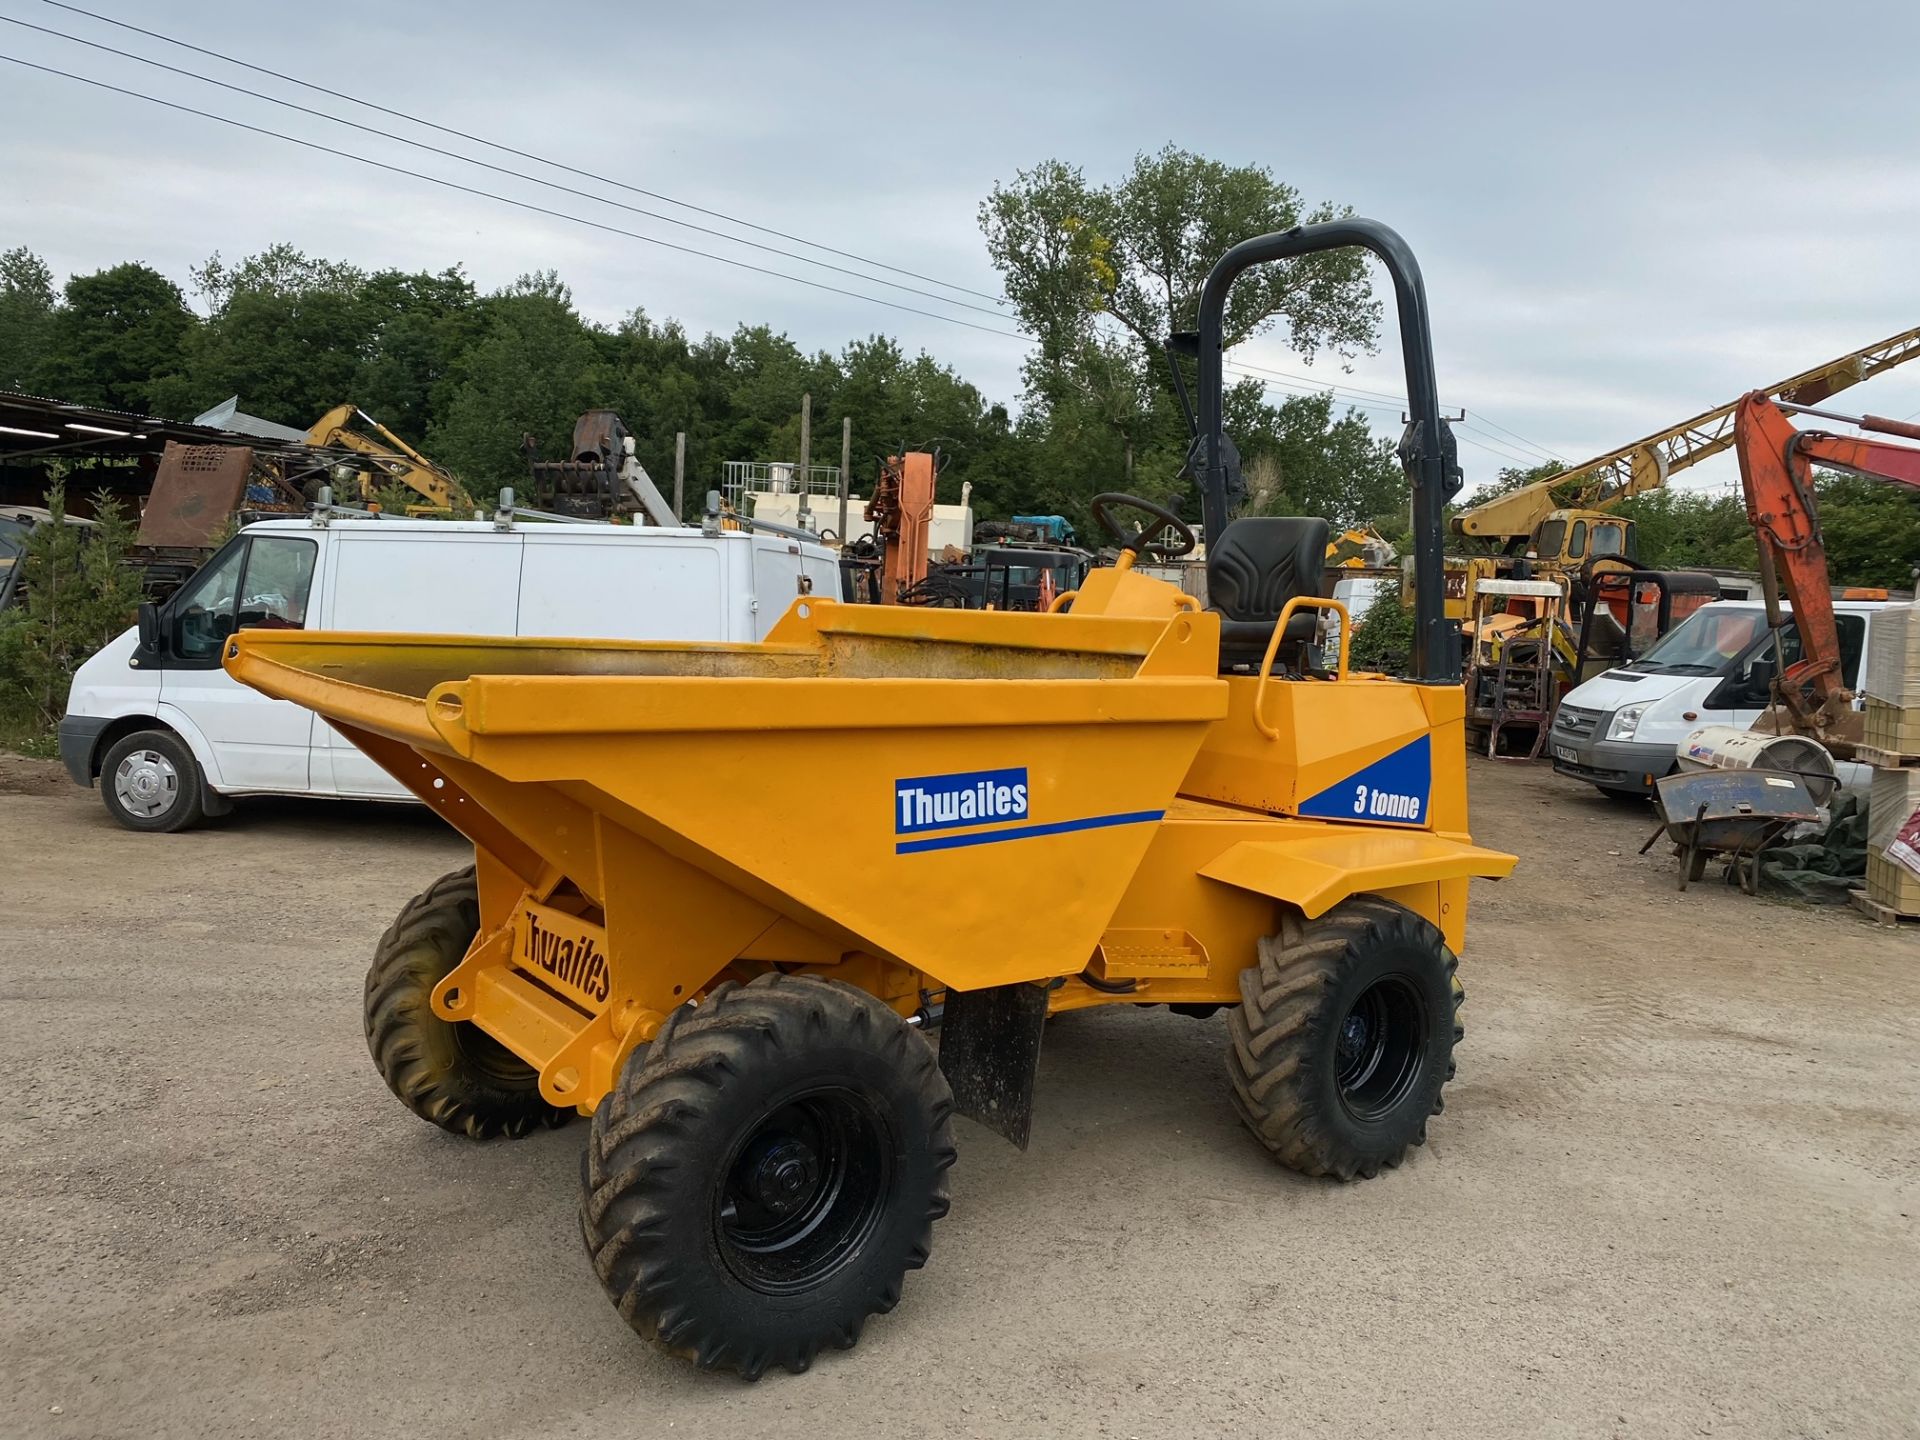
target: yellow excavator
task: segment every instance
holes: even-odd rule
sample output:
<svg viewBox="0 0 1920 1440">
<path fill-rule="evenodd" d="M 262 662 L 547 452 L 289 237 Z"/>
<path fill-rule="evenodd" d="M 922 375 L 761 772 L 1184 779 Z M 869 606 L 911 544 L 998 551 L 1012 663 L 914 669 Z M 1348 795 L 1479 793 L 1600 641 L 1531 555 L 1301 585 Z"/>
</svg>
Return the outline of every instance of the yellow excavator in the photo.
<svg viewBox="0 0 1920 1440">
<path fill-rule="evenodd" d="M 317 449 L 351 451 L 372 469 L 361 469 L 361 497 L 370 498 L 376 475 L 410 488 L 427 502 L 425 506 L 409 507 L 409 513 L 448 512 L 467 501 L 459 481 L 451 473 L 419 453 L 383 425 L 349 402 L 333 407 L 307 431 L 306 444 Z"/>
<path fill-rule="evenodd" d="M 1546 478 L 1466 509 L 1450 521 L 1453 534 L 1493 542 L 1499 554 L 1448 558 L 1445 589 L 1448 616 L 1465 620 L 1471 613 L 1479 579 L 1512 573 L 1514 560 L 1530 550 L 1534 557 L 1529 568 L 1541 574 L 1574 573 L 1597 558 L 1617 556 L 1630 561 L 1636 553 L 1631 519 L 1608 513 L 1620 501 L 1661 487 L 1671 475 L 1734 446 L 1737 399 Z M 1834 394 L 1920 356 L 1920 327 L 1905 331 L 1768 386 L 1756 393 L 1795 405 L 1815 405 Z"/>
</svg>

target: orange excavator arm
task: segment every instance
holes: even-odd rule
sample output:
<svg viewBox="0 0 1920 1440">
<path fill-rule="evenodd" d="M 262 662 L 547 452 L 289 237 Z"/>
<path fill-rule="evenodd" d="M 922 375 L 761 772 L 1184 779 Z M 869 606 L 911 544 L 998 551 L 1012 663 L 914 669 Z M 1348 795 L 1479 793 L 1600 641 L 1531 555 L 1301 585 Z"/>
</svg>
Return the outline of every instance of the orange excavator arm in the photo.
<svg viewBox="0 0 1920 1440">
<path fill-rule="evenodd" d="M 1850 417 L 1775 402 L 1763 392 L 1752 392 L 1739 402 L 1735 422 L 1735 440 L 1749 521 L 1754 527 L 1769 623 L 1777 630 L 1782 623 L 1779 605 L 1782 588 L 1792 607 L 1803 657 L 1779 677 L 1780 696 L 1803 732 L 1821 730 L 1820 720 L 1850 706 L 1852 698 L 1843 669 L 1829 573 L 1812 479 L 1814 465 L 1920 488 L 1920 450 L 1869 438 L 1795 428 L 1788 411 L 1844 420 L 1870 430 L 1920 439 L 1920 426 L 1874 416 Z M 1800 696 L 1810 690 L 1816 709 L 1809 711 Z"/>
</svg>

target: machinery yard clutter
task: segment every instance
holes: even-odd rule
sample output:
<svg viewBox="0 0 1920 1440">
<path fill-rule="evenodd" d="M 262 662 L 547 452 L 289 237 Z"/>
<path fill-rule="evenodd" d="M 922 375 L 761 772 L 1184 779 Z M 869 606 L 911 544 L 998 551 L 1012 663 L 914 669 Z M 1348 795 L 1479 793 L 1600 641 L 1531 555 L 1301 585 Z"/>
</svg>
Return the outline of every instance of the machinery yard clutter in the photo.
<svg viewBox="0 0 1920 1440">
<path fill-rule="evenodd" d="M 1228 1015 L 1229 1093 L 1258 1142 L 1286 1166 L 1344 1180 L 1374 1176 L 1422 1141 L 1453 1068 L 1469 878 L 1508 874 L 1515 858 L 1470 843 L 1458 641 L 1441 599 L 1441 509 L 1460 482 L 1437 399 L 1424 289 L 1406 244 L 1380 224 L 1348 219 L 1256 238 L 1229 250 L 1207 277 L 1185 353 L 1196 358 L 1198 412 L 1192 462 L 1211 535 L 1210 610 L 1134 565 L 1191 552 L 1194 533 L 1169 510 L 1131 496 L 1101 495 L 1092 510 L 1121 553 L 1046 614 L 849 605 L 800 596 L 760 644 L 425 638 L 247 629 L 225 643 L 234 678 L 316 711 L 474 842 L 477 860 L 412 901 L 377 946 L 365 993 L 368 1042 L 387 1085 L 423 1119 L 473 1138 L 516 1135 L 589 1114 L 579 1224 L 601 1284 L 633 1328 L 671 1353 L 750 1376 L 855 1343 L 868 1316 L 893 1308 L 947 1207 L 955 1111 L 1024 1145 L 1048 1012 L 1121 1003 Z M 1254 266 L 1348 245 L 1371 249 L 1394 280 L 1412 419 L 1402 442 L 1423 571 L 1411 682 L 1309 663 L 1328 526 L 1321 519 L 1228 518 L 1238 464 L 1222 429 L 1224 303 L 1235 277 Z M 810 793 L 782 776 L 836 775 L 835 851 L 823 863 Z M 938 1060 L 922 1032 L 940 1024 Z"/>
<path fill-rule="evenodd" d="M 352 518 L 321 507 L 309 518 L 268 521 L 244 528 L 162 604 L 143 606 L 139 624 L 108 643 L 76 672 L 59 732 L 62 757 L 77 784 L 99 783 L 105 808 L 123 825 L 141 831 L 177 831 L 228 809 L 233 796 L 264 793 L 411 801 L 413 793 L 336 730 L 306 710 L 240 685 L 221 668 L 222 645 L 239 628 L 407 631 L 442 637 L 544 634 L 631 639 L 749 641 L 763 638 L 796 595 L 839 596 L 838 561 L 825 546 L 778 537 L 604 524 L 525 524 L 505 510 L 492 522 Z"/>
</svg>

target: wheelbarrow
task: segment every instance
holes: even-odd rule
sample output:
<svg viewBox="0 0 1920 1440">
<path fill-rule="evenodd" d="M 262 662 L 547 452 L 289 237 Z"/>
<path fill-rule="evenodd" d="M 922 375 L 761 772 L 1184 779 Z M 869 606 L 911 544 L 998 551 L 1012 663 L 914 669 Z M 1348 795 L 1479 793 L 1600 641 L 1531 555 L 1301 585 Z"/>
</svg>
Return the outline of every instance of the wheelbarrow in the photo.
<svg viewBox="0 0 1920 1440">
<path fill-rule="evenodd" d="M 1642 855 L 1664 835 L 1674 843 L 1679 861 L 1679 890 L 1702 878 L 1709 859 L 1724 858 L 1746 894 L 1757 892 L 1758 855 L 1798 824 L 1818 820 L 1818 809 L 1802 779 L 1797 775 L 1750 769 L 1680 772 L 1655 781 L 1655 802 L 1662 821 L 1639 850 Z"/>
</svg>

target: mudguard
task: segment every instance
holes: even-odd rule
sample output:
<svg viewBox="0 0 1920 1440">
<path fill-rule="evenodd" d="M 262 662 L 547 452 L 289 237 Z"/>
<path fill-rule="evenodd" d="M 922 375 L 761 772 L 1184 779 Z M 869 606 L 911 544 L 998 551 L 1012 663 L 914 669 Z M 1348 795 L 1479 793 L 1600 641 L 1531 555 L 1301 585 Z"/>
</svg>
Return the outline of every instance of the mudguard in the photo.
<svg viewBox="0 0 1920 1440">
<path fill-rule="evenodd" d="M 1515 867 L 1517 856 L 1476 846 L 1463 839 L 1416 830 L 1302 825 L 1292 834 L 1234 845 L 1200 868 L 1203 877 L 1297 906 L 1307 918 L 1317 917 L 1353 894 L 1470 877 L 1505 877 Z"/>
</svg>

